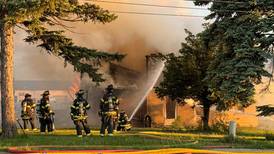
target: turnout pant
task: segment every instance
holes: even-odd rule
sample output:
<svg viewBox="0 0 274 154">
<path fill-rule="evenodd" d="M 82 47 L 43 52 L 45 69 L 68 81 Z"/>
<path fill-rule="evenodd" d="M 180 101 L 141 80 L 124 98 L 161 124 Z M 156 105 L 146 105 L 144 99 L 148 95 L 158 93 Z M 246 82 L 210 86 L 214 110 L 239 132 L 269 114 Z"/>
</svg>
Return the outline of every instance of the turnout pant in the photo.
<svg viewBox="0 0 274 154">
<path fill-rule="evenodd" d="M 39 118 L 40 124 L 40 132 L 46 132 L 46 128 L 48 132 L 52 132 L 53 130 L 53 123 L 51 118 Z"/>
<path fill-rule="evenodd" d="M 126 131 L 124 125 L 127 123 L 120 123 L 119 125 L 118 123 L 117 130 L 118 131 Z"/>
<path fill-rule="evenodd" d="M 28 127 L 28 123 L 30 123 L 31 127 L 31 129 L 35 129 L 34 119 L 35 118 L 31 117 L 28 119 L 22 119 L 23 121 L 23 125 L 24 129 L 27 129 Z"/>
<path fill-rule="evenodd" d="M 87 120 L 75 120 L 74 123 L 76 127 L 77 135 L 82 135 L 82 131 L 84 128 L 85 134 L 90 134 L 90 129 L 88 125 Z"/>
<path fill-rule="evenodd" d="M 102 122 L 101 125 L 100 134 L 105 134 L 105 129 L 107 129 L 108 133 L 108 134 L 112 134 L 113 132 L 113 124 L 114 124 L 113 120 L 113 116 L 111 116 L 103 115 L 101 121 Z"/>
<path fill-rule="evenodd" d="M 113 130 L 117 130 L 118 122 L 118 117 L 114 117 L 113 120 Z"/>
</svg>

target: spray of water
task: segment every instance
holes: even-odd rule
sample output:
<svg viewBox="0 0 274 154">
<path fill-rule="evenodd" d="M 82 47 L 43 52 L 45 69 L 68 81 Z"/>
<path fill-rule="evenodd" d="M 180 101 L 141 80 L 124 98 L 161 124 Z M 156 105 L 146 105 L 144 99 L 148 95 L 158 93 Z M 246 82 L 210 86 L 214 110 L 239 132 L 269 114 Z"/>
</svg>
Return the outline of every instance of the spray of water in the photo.
<svg viewBox="0 0 274 154">
<path fill-rule="evenodd" d="M 139 100 L 137 101 L 138 103 L 134 110 L 133 111 L 129 119 L 129 120 L 133 120 L 132 119 L 137 112 L 144 102 L 149 93 L 150 93 L 156 84 L 164 68 L 164 63 L 160 63 L 154 72 L 156 72 L 151 75 L 151 76 L 146 85 L 144 89 L 143 94 L 139 95 L 141 96 Z"/>
</svg>

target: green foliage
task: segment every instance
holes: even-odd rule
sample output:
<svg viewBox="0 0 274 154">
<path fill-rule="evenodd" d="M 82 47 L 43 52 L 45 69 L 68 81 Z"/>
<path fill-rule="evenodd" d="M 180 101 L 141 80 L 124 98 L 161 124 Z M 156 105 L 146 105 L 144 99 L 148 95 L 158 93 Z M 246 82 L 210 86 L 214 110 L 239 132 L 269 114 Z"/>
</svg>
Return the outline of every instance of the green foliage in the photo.
<svg viewBox="0 0 274 154">
<path fill-rule="evenodd" d="M 196 37 L 190 32 L 186 30 L 188 35 L 186 39 L 186 43 L 182 43 L 182 47 L 180 50 L 178 55 L 171 53 L 166 55 L 158 56 L 162 59 L 165 59 L 165 69 L 163 72 L 163 80 L 157 88 L 156 86 L 156 92 L 160 98 L 167 96 L 174 100 L 183 101 L 187 99 L 191 98 L 195 100 L 199 100 L 206 99 L 209 93 L 208 94 L 207 82 L 209 81 L 204 80 L 206 74 L 207 68 L 209 64 L 212 59 L 212 52 L 207 49 L 202 39 L 203 35 L 199 33 Z"/>
<path fill-rule="evenodd" d="M 193 148 L 198 149 L 205 148 L 205 146 L 232 146 L 235 148 L 241 148 L 264 149 L 273 149 L 273 141 L 269 141 L 265 140 L 264 136 L 265 134 L 258 135 L 257 130 L 253 132 L 255 136 L 243 135 L 239 135 L 233 145 L 226 143 L 230 143 L 229 140 L 225 139 L 223 135 L 217 135 L 213 133 L 205 133 L 198 131 L 194 132 L 184 131 L 185 130 L 177 131 L 162 131 L 158 129 L 154 129 L 149 130 L 145 129 L 140 129 L 114 135 L 113 137 L 100 137 L 98 131 L 92 131 L 93 135 L 91 138 L 87 137 L 79 138 L 75 137 L 75 130 L 58 130 L 52 135 L 39 135 L 39 133 L 28 132 L 27 136 L 19 135 L 15 138 L 5 139 L 1 138 L 0 146 L 0 150 L 5 150 L 11 146 L 33 146 L 44 145 L 53 146 L 51 145 L 60 146 L 66 146 L 57 150 L 64 149 L 122 149 L 157 149 L 165 147 L 166 148 Z M 48 148 L 53 150 L 54 148 Z"/>
<path fill-rule="evenodd" d="M 219 133 L 227 133 L 228 131 L 229 122 L 228 121 L 225 117 L 226 116 L 220 116 L 214 119 L 211 126 L 210 127 L 210 131 L 211 131 Z"/>
<path fill-rule="evenodd" d="M 257 112 L 259 112 L 258 116 L 269 116 L 274 115 L 274 106 L 268 105 L 264 105 L 262 106 L 258 106 L 257 108 Z"/>
<path fill-rule="evenodd" d="M 201 104 L 210 106 L 215 103 L 218 110 L 227 110 L 234 106 L 244 108 L 254 103 L 255 85 L 261 83 L 262 77 L 272 77 L 272 74 L 265 70 L 265 63 L 273 56 L 274 34 L 273 36 L 274 24 L 274 16 L 273 12 L 274 8 L 274 1 L 264 0 L 255 3 L 248 0 L 244 0 L 240 2 L 236 2 L 226 3 L 213 1 L 196 0 L 195 5 L 209 5 L 211 13 L 206 18 L 212 22 L 205 25 L 205 30 L 196 36 L 189 34 L 178 55 L 172 54 L 165 55 L 166 65 L 166 70 L 163 72 L 164 76 L 163 82 L 156 89 L 157 94 L 161 97 L 168 96 L 173 99 L 181 101 L 188 98 L 199 100 Z"/>
<path fill-rule="evenodd" d="M 181 103 L 185 103 L 185 99 L 192 99 L 199 102 L 204 109 L 203 122 L 203 128 L 208 130 L 208 124 L 210 108 L 216 102 L 214 99 L 210 99 L 212 93 L 208 87 L 209 80 L 205 80 L 207 73 L 207 71 L 211 61 L 214 57 L 214 53 L 212 49 L 207 46 L 207 42 L 205 40 L 207 34 L 203 32 L 198 34 L 195 36 L 190 32 L 186 30 L 186 33 L 189 35 L 185 38 L 186 42 L 182 43 L 182 47 L 179 51 L 178 55 L 171 53 L 166 55 L 158 54 L 153 54 L 152 57 L 157 58 L 161 60 L 165 60 L 165 69 L 163 72 L 163 80 L 158 87 L 155 88 L 155 91 L 160 98 L 167 96 L 173 100 L 177 100 L 177 102 Z"/>
<path fill-rule="evenodd" d="M 223 140 L 225 143 L 241 143 L 242 140 L 237 138 L 236 136 L 236 138 L 228 135 L 226 135 Z"/>
<path fill-rule="evenodd" d="M 75 45 L 72 40 L 64 35 L 64 30 L 70 30 L 70 26 L 66 26 L 66 23 L 79 22 L 86 22 L 90 21 L 92 22 L 107 23 L 112 21 L 118 17 L 108 11 L 103 9 L 96 5 L 88 3 L 81 4 L 76 0 L 25 0 L 23 1 L 14 0 L 0 1 L 0 6 L 1 16 L 0 22 L 8 23 L 12 26 L 16 26 L 26 31 L 28 35 L 25 41 L 31 43 L 38 43 L 38 47 L 45 49 L 48 53 L 63 58 L 66 65 L 68 62 L 74 66 L 74 70 L 81 73 L 81 74 L 86 73 L 96 82 L 100 82 L 104 81 L 102 74 L 97 73 L 102 61 L 106 61 L 107 62 L 116 60 L 119 61 L 125 56 L 117 53 L 108 53 Z M 54 30 L 50 30 L 50 26 L 54 26 Z"/>
<path fill-rule="evenodd" d="M 180 128 L 184 128 L 183 124 L 182 126 L 182 121 L 180 116 L 177 116 L 174 122 L 172 122 L 171 128 L 176 128 L 174 129 L 178 128 L 176 129 Z"/>
<path fill-rule="evenodd" d="M 255 94 L 255 89 L 253 85 L 261 83 L 262 77 L 271 77 L 271 74 L 264 69 L 265 64 L 271 56 L 274 39 L 274 35 L 268 34 L 273 32 L 274 27 L 273 26 L 274 16 L 273 12 L 274 8 L 274 1 L 264 0 L 256 2 L 246 0 L 236 3 L 233 2 L 229 3 L 220 3 L 213 1 L 206 2 L 202 0 L 196 0 L 195 5 L 206 5 L 212 2 L 209 9 L 211 13 L 206 19 L 214 20 L 212 24 L 210 24 L 207 32 L 210 37 L 207 39 L 208 45 L 214 48 L 216 54 L 216 58 L 211 63 L 208 70 L 206 80 L 209 81 L 209 87 L 212 92 L 214 97 L 218 98 L 218 109 L 224 110 L 228 109 L 232 106 L 238 105 L 240 107 L 246 107 L 253 103 L 254 103 L 253 95 Z"/>
<path fill-rule="evenodd" d="M 272 133 L 266 133 L 265 136 L 266 140 L 269 140 L 274 141 L 274 134 Z"/>
</svg>

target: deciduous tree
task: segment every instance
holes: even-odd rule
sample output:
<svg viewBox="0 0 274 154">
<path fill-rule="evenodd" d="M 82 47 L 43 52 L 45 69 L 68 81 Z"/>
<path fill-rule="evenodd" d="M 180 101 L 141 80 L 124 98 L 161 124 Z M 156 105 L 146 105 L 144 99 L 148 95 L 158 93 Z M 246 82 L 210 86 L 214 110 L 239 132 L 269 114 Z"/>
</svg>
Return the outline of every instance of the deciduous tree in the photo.
<svg viewBox="0 0 274 154">
<path fill-rule="evenodd" d="M 159 54 L 151 55 L 157 58 L 160 58 L 165 61 L 165 69 L 163 72 L 163 79 L 159 86 L 155 90 L 159 97 L 162 98 L 167 96 L 173 100 L 175 100 L 179 103 L 184 103 L 186 99 L 192 99 L 198 102 L 202 106 L 203 110 L 203 115 L 202 119 L 204 131 L 208 129 L 210 109 L 213 105 L 216 105 L 216 100 L 211 99 L 212 92 L 210 90 L 208 86 L 209 81 L 205 80 L 207 73 L 208 68 L 211 62 L 214 58 L 214 53 L 207 44 L 205 40 L 206 34 L 206 30 L 204 33 L 200 33 L 195 36 L 190 32 L 186 30 L 188 35 L 186 38 L 186 42 L 182 43 L 182 47 L 179 51 L 178 54 L 172 53 L 165 55 Z"/>
</svg>

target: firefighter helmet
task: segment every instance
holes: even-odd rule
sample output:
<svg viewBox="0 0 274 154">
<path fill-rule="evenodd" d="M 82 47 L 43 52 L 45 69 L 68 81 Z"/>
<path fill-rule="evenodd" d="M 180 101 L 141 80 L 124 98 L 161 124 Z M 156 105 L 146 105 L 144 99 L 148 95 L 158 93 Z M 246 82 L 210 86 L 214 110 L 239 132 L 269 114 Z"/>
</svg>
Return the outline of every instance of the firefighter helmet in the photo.
<svg viewBox="0 0 274 154">
<path fill-rule="evenodd" d="M 31 97 L 31 94 L 27 93 L 25 94 L 25 98 L 30 97 Z"/>
<path fill-rule="evenodd" d="M 41 95 L 46 96 L 50 95 L 50 94 L 49 90 L 45 90 L 47 91 L 43 91 L 45 92 Z"/>
</svg>

